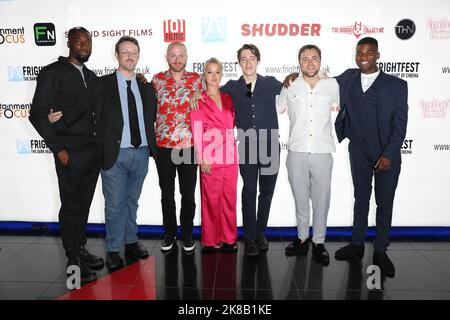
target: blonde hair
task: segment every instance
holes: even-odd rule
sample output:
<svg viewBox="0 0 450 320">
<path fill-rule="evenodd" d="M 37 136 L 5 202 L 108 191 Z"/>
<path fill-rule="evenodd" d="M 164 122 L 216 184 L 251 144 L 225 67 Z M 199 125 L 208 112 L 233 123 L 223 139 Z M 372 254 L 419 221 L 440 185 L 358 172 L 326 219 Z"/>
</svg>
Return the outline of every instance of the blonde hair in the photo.
<svg viewBox="0 0 450 320">
<path fill-rule="evenodd" d="M 218 65 L 221 72 L 223 71 L 223 66 L 222 64 L 217 58 L 213 57 L 209 59 L 204 63 L 203 74 L 204 75 L 206 71 L 207 66 L 212 63 L 214 63 Z"/>
</svg>

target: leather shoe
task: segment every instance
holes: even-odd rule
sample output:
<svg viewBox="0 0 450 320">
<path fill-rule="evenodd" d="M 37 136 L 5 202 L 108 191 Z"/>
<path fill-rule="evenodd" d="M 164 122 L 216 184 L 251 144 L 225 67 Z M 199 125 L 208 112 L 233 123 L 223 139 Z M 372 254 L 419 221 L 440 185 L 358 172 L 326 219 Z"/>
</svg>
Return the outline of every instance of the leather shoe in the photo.
<svg viewBox="0 0 450 320">
<path fill-rule="evenodd" d="M 251 257 L 258 256 L 260 252 L 256 244 L 256 240 L 252 238 L 248 238 L 250 239 L 245 239 L 245 245 L 244 252 L 246 255 Z"/>
<path fill-rule="evenodd" d="M 395 276 L 395 269 L 394 265 L 386 253 L 387 252 L 380 252 L 374 251 L 373 256 L 373 264 L 379 266 L 382 273 L 391 278 Z"/>
<path fill-rule="evenodd" d="M 364 255 L 364 244 L 360 245 L 352 244 L 354 243 L 349 243 L 349 244 L 341 248 L 335 252 L 335 259 L 338 260 L 350 260 L 356 258 L 360 259 L 361 260 Z"/>
<path fill-rule="evenodd" d="M 108 271 L 114 271 L 119 269 L 123 267 L 124 265 L 123 261 L 119 254 L 119 252 L 107 252 L 106 257 L 106 264 Z"/>
<path fill-rule="evenodd" d="M 238 244 L 236 243 L 229 244 L 224 242 L 220 248 L 221 252 L 228 253 L 236 253 L 238 250 Z"/>
<path fill-rule="evenodd" d="M 264 234 L 265 233 L 258 233 L 256 237 L 256 244 L 259 250 L 262 251 L 267 251 L 269 247 L 269 244 L 267 239 Z"/>
<path fill-rule="evenodd" d="M 302 255 L 307 254 L 309 247 L 309 239 L 310 238 L 306 239 L 302 244 L 300 239 L 296 238 L 285 250 L 285 254 L 289 256 L 296 255 Z"/>
<path fill-rule="evenodd" d="M 136 243 L 126 244 L 125 245 L 125 254 L 134 256 L 141 259 L 147 258 L 149 255 L 147 249 L 139 242 L 134 242 Z"/>
<path fill-rule="evenodd" d="M 83 284 L 91 282 L 97 280 L 97 277 L 95 272 L 88 267 L 86 263 L 81 260 L 79 256 L 72 256 L 68 258 L 68 260 L 66 272 L 67 277 L 69 277 L 73 274 L 68 272 L 69 265 L 70 266 L 75 266 L 79 268 L 80 270 L 80 280 L 81 284 Z"/>
<path fill-rule="evenodd" d="M 89 268 L 97 270 L 98 269 L 102 269 L 104 266 L 104 259 L 89 252 L 85 246 L 81 246 L 80 250 L 79 255 L 80 260 L 84 262 Z"/>
<path fill-rule="evenodd" d="M 328 265 L 330 259 L 329 254 L 324 245 L 325 244 L 318 244 L 312 243 L 312 253 L 314 258 L 319 262 L 320 262 L 325 265 Z"/>
</svg>

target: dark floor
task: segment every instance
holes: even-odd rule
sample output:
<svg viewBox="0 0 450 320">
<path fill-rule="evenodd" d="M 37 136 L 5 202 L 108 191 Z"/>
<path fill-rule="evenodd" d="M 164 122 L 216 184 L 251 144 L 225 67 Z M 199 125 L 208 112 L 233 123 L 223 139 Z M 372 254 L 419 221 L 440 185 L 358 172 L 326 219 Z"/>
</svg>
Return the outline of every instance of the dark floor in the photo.
<svg viewBox="0 0 450 320">
<path fill-rule="evenodd" d="M 106 268 L 98 272 L 99 281 L 90 285 L 89 293 L 75 298 L 88 299 L 103 299 L 214 300 L 291 300 L 317 299 L 336 300 L 349 299 L 353 300 L 382 299 L 421 299 L 450 300 L 450 240 L 436 241 L 396 239 L 391 244 L 388 253 L 396 267 L 396 276 L 392 278 L 381 278 L 381 290 L 371 290 L 367 289 L 368 277 L 367 269 L 372 263 L 372 243 L 366 243 L 366 253 L 362 263 L 335 261 L 334 252 L 348 242 L 341 238 L 330 240 L 325 244 L 332 257 L 329 266 L 323 266 L 311 258 L 311 251 L 307 256 L 285 257 L 284 249 L 292 240 L 278 237 L 271 240 L 269 252 L 256 258 L 249 258 L 243 255 L 243 243 L 239 242 L 238 254 L 224 254 L 202 255 L 199 240 L 193 255 L 182 254 L 181 243 L 170 254 L 163 254 L 159 247 L 160 239 L 145 239 L 139 240 L 148 248 L 151 258 L 122 269 L 122 273 L 108 275 Z M 76 297 L 67 290 L 65 271 L 66 261 L 60 238 L 51 236 L 32 236 L 0 235 L 0 299 L 47 299 Z M 104 240 L 100 238 L 89 238 L 88 246 L 93 253 L 104 256 Z"/>
</svg>

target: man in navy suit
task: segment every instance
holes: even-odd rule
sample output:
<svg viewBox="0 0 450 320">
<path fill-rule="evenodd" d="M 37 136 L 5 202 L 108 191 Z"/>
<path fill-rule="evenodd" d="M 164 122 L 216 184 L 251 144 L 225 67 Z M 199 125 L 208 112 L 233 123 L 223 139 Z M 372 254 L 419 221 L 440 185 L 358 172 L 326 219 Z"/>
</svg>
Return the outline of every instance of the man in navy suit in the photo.
<svg viewBox="0 0 450 320">
<path fill-rule="evenodd" d="M 336 78 L 340 87 L 341 109 L 336 119 L 335 128 L 339 142 L 346 138 L 350 140 L 348 147 L 352 177 L 354 188 L 354 217 L 351 243 L 335 252 L 335 258 L 339 260 L 347 260 L 356 257 L 360 259 L 364 256 L 364 240 L 368 224 L 369 205 L 372 189 L 372 179 L 375 179 L 375 197 L 377 206 L 376 215 L 376 235 L 374 243 L 373 263 L 379 266 L 381 271 L 387 276 L 391 277 L 395 276 L 395 267 L 385 252 L 389 244 L 389 234 L 391 226 L 393 202 L 401 167 L 401 156 L 400 152 L 406 133 L 408 108 L 407 101 L 407 83 L 403 80 L 386 74 L 378 70 L 376 62 L 380 57 L 377 40 L 368 36 L 360 40 L 357 45 L 355 59 L 359 69 L 349 69 Z"/>
</svg>

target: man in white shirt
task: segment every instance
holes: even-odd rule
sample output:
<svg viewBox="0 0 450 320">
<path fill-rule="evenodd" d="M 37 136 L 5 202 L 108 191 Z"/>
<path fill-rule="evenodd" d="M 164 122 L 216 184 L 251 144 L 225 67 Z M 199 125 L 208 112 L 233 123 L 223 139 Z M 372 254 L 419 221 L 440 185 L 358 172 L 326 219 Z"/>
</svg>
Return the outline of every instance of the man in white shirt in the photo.
<svg viewBox="0 0 450 320">
<path fill-rule="evenodd" d="M 316 45 L 304 45 L 299 52 L 299 63 L 302 75 L 292 82 L 289 88 L 283 88 L 277 100 L 277 111 L 282 114 L 287 109 L 290 122 L 290 131 L 288 145 L 287 167 L 289 180 L 295 200 L 298 236 L 286 249 L 286 255 L 297 255 L 306 254 L 309 248 L 310 200 L 312 201 L 313 213 L 313 233 L 312 244 L 313 256 L 325 264 L 329 264 L 329 255 L 324 245 L 328 212 L 330 201 L 333 158 L 331 154 L 335 149 L 334 139 L 332 133 L 332 124 L 331 113 L 333 106 L 339 104 L 339 87 L 336 79 L 320 79 L 319 74 L 321 63 L 321 51 Z"/>
</svg>

